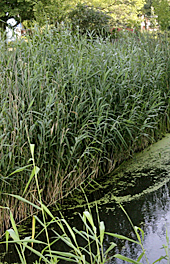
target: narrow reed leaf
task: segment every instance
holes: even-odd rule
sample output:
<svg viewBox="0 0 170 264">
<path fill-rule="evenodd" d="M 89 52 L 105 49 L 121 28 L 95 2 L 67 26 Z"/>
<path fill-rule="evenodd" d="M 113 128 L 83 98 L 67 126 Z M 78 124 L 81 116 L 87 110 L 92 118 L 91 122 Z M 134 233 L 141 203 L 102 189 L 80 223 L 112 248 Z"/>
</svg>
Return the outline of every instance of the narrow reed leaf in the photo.
<svg viewBox="0 0 170 264">
<path fill-rule="evenodd" d="M 168 231 L 166 227 L 166 240 L 168 246 L 169 244 L 169 240 Z"/>
<path fill-rule="evenodd" d="M 42 210 L 41 207 L 40 207 L 29 201 L 24 198 L 21 197 L 21 196 L 13 194 L 8 194 L 8 195 L 13 197 L 23 202 L 33 206 L 35 208 L 39 210 Z"/>
<path fill-rule="evenodd" d="M 84 225 L 87 231 L 88 230 L 93 237 L 94 235 L 94 230 L 91 229 L 89 225 L 88 226 L 86 219 L 87 219 L 84 214 L 82 218 L 81 214 L 80 216 Z M 89 236 L 89 233 L 88 234 Z"/>
<path fill-rule="evenodd" d="M 5 235 L 6 239 L 6 252 L 8 252 L 8 245 L 9 237 L 9 233 L 6 229 Z"/>
<path fill-rule="evenodd" d="M 16 232 L 12 229 L 8 229 L 7 232 L 8 232 L 10 236 L 14 241 L 14 242 L 18 241 L 16 242 L 20 243 L 19 237 L 17 233 L 16 235 Z"/>
<path fill-rule="evenodd" d="M 29 236 L 30 237 L 25 237 L 23 242 L 23 246 L 22 250 L 23 254 L 25 250 L 25 246 L 28 244 L 29 240 L 31 237 Z M 32 241 L 31 243 L 33 243 Z"/>
<path fill-rule="evenodd" d="M 103 221 L 101 221 L 99 225 L 100 235 L 100 242 L 102 245 L 103 242 L 105 230 L 105 226 Z"/>
<path fill-rule="evenodd" d="M 106 258 L 108 254 L 113 248 L 114 248 L 118 245 L 113 242 L 109 243 L 111 244 L 107 250 L 105 252 Z"/>
<path fill-rule="evenodd" d="M 79 249 L 80 248 L 78 248 L 74 245 L 69 237 L 60 235 L 58 233 L 58 237 L 67 245 L 75 251 L 75 253 L 79 255 L 80 254 L 81 256 L 81 253 Z"/>
<path fill-rule="evenodd" d="M 25 237 L 25 238 L 20 240 L 20 242 L 27 243 L 33 243 L 46 245 L 48 244 L 40 240 L 34 239 L 33 239 L 30 237 Z"/>
<path fill-rule="evenodd" d="M 26 262 L 20 252 L 16 244 L 15 245 L 16 249 L 18 253 L 21 263 L 22 264 L 26 264 Z"/>
<path fill-rule="evenodd" d="M 127 213 L 121 204 L 119 204 L 120 207 L 125 214 L 130 223 L 132 227 L 133 229 L 134 227 L 134 226 L 132 222 L 132 221 Z M 115 197 L 115 199 L 116 199 L 116 198 Z"/>
<path fill-rule="evenodd" d="M 47 207 L 47 206 L 42 203 L 41 202 L 41 206 L 44 211 L 53 219 L 55 219 L 55 218 Z"/>
<path fill-rule="evenodd" d="M 138 232 L 138 228 L 135 226 L 134 225 L 134 230 L 138 240 L 140 243 L 141 245 L 141 238 Z"/>
<path fill-rule="evenodd" d="M 87 247 L 80 247 L 80 248 L 82 255 L 83 256 L 84 256 L 84 252 L 85 253 L 90 256 L 90 257 L 94 259 L 96 255 L 96 254 L 89 250 L 89 249 L 87 246 L 88 249 L 85 248 Z M 90 245 L 86 245 L 88 246 Z M 92 243 L 93 243 L 93 242 L 92 241 Z"/>
<path fill-rule="evenodd" d="M 62 219 L 62 223 L 63 221 L 66 226 L 71 236 L 76 244 L 77 244 L 76 238 L 74 233 L 72 229 L 68 223 L 65 219 Z"/>
<path fill-rule="evenodd" d="M 83 217 L 84 215 L 88 220 L 92 227 L 92 228 L 96 234 L 96 228 L 94 224 L 92 216 L 88 211 L 84 211 L 83 213 Z"/>
<path fill-rule="evenodd" d="M 77 260 L 79 259 L 75 257 L 75 261 L 73 258 L 69 258 L 62 256 L 57 256 L 58 260 L 59 259 L 70 262 L 74 262 L 78 264 L 78 263 L 82 263 Z M 46 254 L 47 257 L 51 257 L 55 258 L 56 256 L 57 255 L 54 255 Z M 51 262 L 50 261 L 50 263 L 51 263 Z"/>
<path fill-rule="evenodd" d="M 73 228 L 73 231 L 79 235 L 85 240 L 88 241 L 87 234 L 86 232 L 81 231 L 77 230 L 74 226 Z"/>
<path fill-rule="evenodd" d="M 138 261 L 140 261 L 145 254 L 145 251 L 141 253 L 137 260 Z"/>
<path fill-rule="evenodd" d="M 14 230 L 15 234 L 19 240 L 19 236 L 17 228 L 15 222 L 15 220 L 14 220 L 12 212 L 10 210 L 10 218 L 12 226 Z M 10 232 L 13 232 L 11 230 L 13 229 L 10 229 Z M 11 236 L 11 233 L 10 234 Z"/>
<path fill-rule="evenodd" d="M 33 243 L 31 242 L 39 244 L 48 245 L 48 244 L 42 241 L 36 239 L 32 239 L 28 237 L 27 237 L 23 239 L 19 239 L 14 241 L 9 240 L 8 243 L 14 244 L 14 242 L 19 244 L 27 242 L 25 243 Z M 1 244 L 6 243 L 6 241 L 2 242 L 1 243 Z M 12 229 L 11 229 L 11 230 L 15 231 Z"/>
<path fill-rule="evenodd" d="M 130 263 L 137 264 L 143 264 L 139 262 L 127 257 L 123 256 L 119 254 L 115 254 L 117 255 L 114 255 L 114 257 L 122 260 Z"/>
<path fill-rule="evenodd" d="M 33 98 L 28 107 L 28 112 L 29 110 L 33 104 L 35 99 L 36 98 Z"/>
<path fill-rule="evenodd" d="M 30 144 L 30 149 L 32 158 L 34 159 L 34 154 L 35 144 Z"/>
<path fill-rule="evenodd" d="M 92 235 L 90 234 L 86 231 L 77 231 L 75 232 L 84 238 L 84 239 L 88 241 L 89 239 L 90 237 L 90 239 L 95 241 L 96 239 L 96 237 L 93 232 Z M 86 230 L 88 230 L 87 228 Z"/>
<path fill-rule="evenodd" d="M 158 259 L 156 260 L 151 264 L 154 264 L 158 262 L 160 263 L 161 260 L 167 260 L 167 257 L 166 256 L 162 256 Z"/>
<path fill-rule="evenodd" d="M 35 235 L 35 227 L 36 219 L 34 215 L 32 217 L 32 239 L 34 239 Z M 33 241 L 31 245 L 33 248 Z"/>
<path fill-rule="evenodd" d="M 122 235 L 110 233 L 108 232 L 106 232 L 104 233 L 110 236 L 112 236 L 119 239 L 123 240 L 127 240 L 133 243 L 141 245 L 140 244 L 139 242 L 129 238 Z"/>
<path fill-rule="evenodd" d="M 74 258 L 81 260 L 82 260 L 82 257 L 80 256 L 78 256 L 72 253 L 67 252 L 63 252 L 59 251 L 50 250 L 50 253 L 54 255 L 52 256 L 56 255 L 57 257 L 60 256 L 71 258 L 75 259 Z"/>
<path fill-rule="evenodd" d="M 27 165 L 16 170 L 7 176 L 8 177 L 10 177 L 12 175 L 25 170 L 26 169 L 32 166 L 32 164 L 28 164 L 30 165 Z"/>
<path fill-rule="evenodd" d="M 39 257 L 43 259 L 45 262 L 46 263 L 51 264 L 51 262 L 47 259 L 49 258 L 46 258 L 38 251 L 31 247 L 27 245 L 24 246 Z"/>
<path fill-rule="evenodd" d="M 144 240 L 144 232 L 141 228 L 134 226 L 134 231 L 135 229 L 137 234 L 139 229 L 140 233 L 141 231 L 142 237 L 142 243 Z"/>
<path fill-rule="evenodd" d="M 29 186 L 31 181 L 35 174 L 36 176 L 40 170 L 40 168 L 36 166 L 35 165 L 32 171 L 29 179 L 24 190 L 23 195 L 23 197 L 26 192 Z"/>
<path fill-rule="evenodd" d="M 45 224 L 41 221 L 37 215 L 34 215 L 34 217 L 40 224 L 43 228 L 45 228 Z"/>
</svg>

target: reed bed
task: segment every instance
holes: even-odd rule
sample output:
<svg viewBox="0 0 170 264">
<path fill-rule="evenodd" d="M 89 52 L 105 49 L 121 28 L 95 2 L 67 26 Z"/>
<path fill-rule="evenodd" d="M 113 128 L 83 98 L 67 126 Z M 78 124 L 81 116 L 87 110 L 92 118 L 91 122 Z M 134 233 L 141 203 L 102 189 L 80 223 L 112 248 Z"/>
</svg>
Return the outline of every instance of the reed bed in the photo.
<svg viewBox="0 0 170 264">
<path fill-rule="evenodd" d="M 145 35 L 127 34 L 112 42 L 108 39 L 81 36 L 77 33 L 72 34 L 71 29 L 64 26 L 60 28 L 50 28 L 46 27 L 42 30 L 35 28 L 32 36 L 27 38 L 27 42 L 20 40 L 7 46 L 2 40 L 0 44 L 0 161 L 1 192 L 13 193 L 22 195 L 28 180 L 29 166 L 24 170 L 19 170 L 19 174 L 12 174 L 13 171 L 26 165 L 29 159 L 29 142 L 35 144 L 35 160 L 40 169 L 39 176 L 39 183 L 42 195 L 42 201 L 46 204 L 50 204 L 64 197 L 84 181 L 112 171 L 118 164 L 132 155 L 134 151 L 138 151 L 162 137 L 169 129 L 169 122 L 170 110 L 169 106 L 170 46 L 167 40 Z M 37 194 L 35 182 L 33 178 L 25 195 L 26 198 L 33 202 Z"/>
</svg>

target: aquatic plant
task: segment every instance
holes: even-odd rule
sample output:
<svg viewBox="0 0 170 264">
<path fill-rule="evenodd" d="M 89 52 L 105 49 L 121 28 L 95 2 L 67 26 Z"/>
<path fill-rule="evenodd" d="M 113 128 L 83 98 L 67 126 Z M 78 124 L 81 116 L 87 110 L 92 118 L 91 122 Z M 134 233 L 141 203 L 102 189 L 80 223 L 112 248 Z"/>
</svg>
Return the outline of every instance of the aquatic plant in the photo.
<svg viewBox="0 0 170 264">
<path fill-rule="evenodd" d="M 53 229 L 52 230 L 54 234 L 53 240 L 48 244 L 47 242 L 43 242 L 37 239 L 39 233 L 34 240 L 33 236 L 35 228 L 35 224 L 33 224 L 33 229 L 32 236 L 26 237 L 23 239 L 20 238 L 13 218 L 11 213 L 10 213 L 12 225 L 13 229 L 6 230 L 6 246 L 8 251 L 8 243 L 15 243 L 16 248 L 20 258 L 21 263 L 24 264 L 31 263 L 26 261 L 25 253 L 25 249 L 29 250 L 36 255 L 40 259 L 35 262 L 35 264 L 44 263 L 52 264 L 57 263 L 61 260 L 68 262 L 72 261 L 73 262 L 81 264 L 92 264 L 96 263 L 100 264 L 109 263 L 110 259 L 116 258 L 128 262 L 128 263 L 139 264 L 143 263 L 143 258 L 149 264 L 149 262 L 147 258 L 146 251 L 143 246 L 144 238 L 144 233 L 142 229 L 138 227 L 134 226 L 130 219 L 125 210 L 121 207 L 125 213 L 129 220 L 136 236 L 137 240 L 126 237 L 122 235 L 106 232 L 104 222 L 98 218 L 98 224 L 96 227 L 94 223 L 93 217 L 90 211 L 84 211 L 82 216 L 80 215 L 83 225 L 83 230 L 79 231 L 76 227 L 71 227 L 67 221 L 63 218 L 59 219 L 59 218 L 53 216 L 52 214 L 46 206 L 41 204 L 43 209 L 51 220 L 44 225 L 38 217 L 34 216 L 42 226 L 42 228 L 50 228 L 50 225 L 55 224 L 60 228 L 60 232 Z M 109 247 L 106 248 L 104 240 L 105 235 L 113 237 L 124 241 L 128 241 L 134 244 L 138 244 L 141 248 L 142 252 L 136 260 L 119 254 L 114 254 L 112 250 L 116 247 L 116 243 L 111 242 Z M 166 231 L 166 245 L 163 245 L 165 252 L 165 256 L 160 256 L 160 258 L 154 261 L 152 264 L 165 260 L 169 263 L 169 238 Z M 55 249 L 60 242 L 68 246 L 68 251 L 60 251 Z M 36 244 L 42 244 L 44 248 L 41 252 L 34 248 Z M 81 237 L 85 243 L 83 243 L 84 245 L 79 244 L 78 241 L 77 236 Z M 9 240 L 9 234 L 13 241 Z M 17 197 L 17 198 L 22 200 L 22 197 Z M 54 245 L 53 249 L 50 248 Z"/>
<path fill-rule="evenodd" d="M 112 43 L 106 39 L 81 36 L 77 33 L 72 34 L 71 29 L 63 25 L 57 28 L 48 28 L 40 29 L 35 26 L 32 37 L 27 36 L 28 42 L 22 41 L 12 43 L 8 46 L 0 40 L 0 81 L 1 85 L 0 92 L 0 172 L 1 186 L 0 192 L 5 189 L 9 193 L 23 195 L 31 202 L 38 198 L 38 193 L 35 187 L 35 177 L 30 180 L 29 188 L 24 192 L 28 179 L 29 165 L 25 170 L 21 170 L 15 175 L 13 171 L 25 166 L 29 160 L 28 139 L 36 145 L 36 163 L 40 167 L 39 182 L 43 204 L 51 204 L 65 197 L 85 180 L 89 181 L 93 178 L 111 171 L 122 161 L 161 137 L 169 130 L 169 71 L 170 67 L 169 58 L 169 44 L 166 40 L 132 34 Z M 14 197 L 8 200 L 2 196 L 3 205 L 8 207 L 12 204 L 15 211 L 14 219 L 18 220 L 26 216 L 30 209 L 23 205 L 19 211 L 15 209 L 18 203 Z"/>
<path fill-rule="evenodd" d="M 103 221 L 100 221 L 97 206 L 96 207 L 98 219 L 97 227 L 96 226 L 90 209 L 83 212 L 80 216 L 83 226 L 83 230 L 79 230 L 75 227 L 71 227 L 67 221 L 63 218 L 54 217 L 53 215 L 45 205 L 42 204 L 40 209 L 44 210 L 50 219 L 48 222 L 42 223 L 39 217 L 36 216 L 32 219 L 37 219 L 43 230 L 41 230 L 34 240 L 35 226 L 35 221 L 33 221 L 33 227 L 32 236 L 26 237 L 24 239 L 20 239 L 12 214 L 10 213 L 12 225 L 13 229 L 6 230 L 6 245 L 8 251 L 8 243 L 15 243 L 21 262 L 23 264 L 31 263 L 27 262 L 24 254 L 26 248 L 39 257 L 35 264 L 44 263 L 52 264 L 57 263 L 61 260 L 68 262 L 70 261 L 81 264 L 100 264 L 109 263 L 110 259 L 116 258 L 128 262 L 128 263 L 139 264 L 143 263 L 143 258 L 149 264 L 148 257 L 147 259 L 146 251 L 143 246 L 144 238 L 144 233 L 141 228 L 134 226 L 130 218 L 122 206 L 121 207 L 131 223 L 134 233 L 137 239 L 135 240 L 126 236 L 108 232 L 105 231 L 105 225 Z M 106 248 L 104 240 L 105 235 L 113 237 L 124 241 L 128 241 L 132 243 L 137 244 L 141 247 L 142 252 L 136 260 L 119 254 L 114 254 L 112 250 L 116 247 L 116 243 L 111 242 L 109 247 Z M 53 228 L 51 228 L 54 235 L 51 242 L 43 242 L 37 239 L 40 233 L 46 228 L 50 229 L 50 225 L 54 225 L 60 228 L 58 232 Z M 163 245 L 166 256 L 159 256 L 161 257 L 152 263 L 153 264 L 165 259 L 169 264 L 169 238 L 166 232 L 166 237 L 167 245 Z M 68 246 L 67 251 L 61 251 L 57 250 L 57 243 L 62 243 Z M 34 248 L 36 244 L 41 244 L 45 247 L 40 252 Z M 82 246 L 78 241 L 78 237 L 83 239 Z M 17 196 L 16 198 L 23 200 L 22 197 Z M 9 240 L 9 234 L 13 240 Z"/>
</svg>

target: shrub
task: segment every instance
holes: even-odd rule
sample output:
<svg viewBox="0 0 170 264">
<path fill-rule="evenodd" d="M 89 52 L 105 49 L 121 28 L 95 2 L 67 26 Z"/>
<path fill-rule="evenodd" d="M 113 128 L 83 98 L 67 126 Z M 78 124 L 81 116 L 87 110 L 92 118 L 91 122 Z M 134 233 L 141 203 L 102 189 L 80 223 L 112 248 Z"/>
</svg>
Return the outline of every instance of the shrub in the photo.
<svg viewBox="0 0 170 264">
<path fill-rule="evenodd" d="M 107 14 L 101 11 L 96 9 L 92 6 L 93 7 L 90 7 L 84 4 L 79 3 L 76 7 L 76 8 L 71 11 L 68 16 L 69 19 L 72 25 L 74 32 L 78 27 L 81 34 L 89 33 L 98 34 L 104 35 L 107 34 L 110 24 L 111 20 L 111 17 Z"/>
</svg>

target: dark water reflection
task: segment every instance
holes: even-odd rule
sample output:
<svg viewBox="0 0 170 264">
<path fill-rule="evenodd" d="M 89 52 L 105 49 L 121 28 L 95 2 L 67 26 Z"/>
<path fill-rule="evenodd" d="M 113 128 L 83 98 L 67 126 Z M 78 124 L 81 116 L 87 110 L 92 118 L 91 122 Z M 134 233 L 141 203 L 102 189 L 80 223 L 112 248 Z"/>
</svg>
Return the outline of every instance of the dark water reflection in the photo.
<svg viewBox="0 0 170 264">
<path fill-rule="evenodd" d="M 170 183 L 167 183 L 159 189 L 153 192 L 146 194 L 138 199 L 127 202 L 123 204 L 124 207 L 131 219 L 134 224 L 135 225 L 142 228 L 145 234 L 144 243 L 144 247 L 146 250 L 146 254 L 149 260 L 149 263 L 152 263 L 162 255 L 166 255 L 164 249 L 161 249 L 163 244 L 166 244 L 166 229 L 170 233 L 170 197 L 169 193 L 170 187 Z M 100 205 L 99 210 L 100 220 L 105 222 L 106 231 L 109 232 L 120 234 L 127 236 L 130 238 L 136 239 L 131 226 L 127 218 L 124 213 L 119 206 L 112 202 L 104 205 Z M 112 241 L 116 242 L 118 246 L 117 245 L 116 251 L 111 252 L 110 256 L 116 253 L 120 253 L 135 260 L 137 259 L 141 252 L 141 249 L 139 245 L 135 245 L 127 241 L 121 241 L 116 240 L 112 237 L 106 236 L 104 246 L 106 249 Z M 76 226 L 78 229 L 82 229 L 82 225 L 80 219 L 77 214 L 73 219 L 69 221 L 72 226 Z M 9 263 L 13 263 L 18 261 L 13 252 L 12 254 L 8 253 L 3 262 L 7 261 Z M 114 259 L 113 259 L 108 263 L 113 264 L 121 264 L 126 262 Z M 27 255 L 27 259 L 28 263 L 32 263 L 36 259 L 31 255 Z M 64 245 L 57 245 L 52 249 L 64 250 Z M 0 248 L 1 252 L 5 250 L 4 246 Z M 161 263 L 168 263 L 162 260 Z M 94 213 L 94 219 L 96 216 L 95 211 Z M 83 212 L 82 208 L 79 213 Z M 145 261 L 141 261 L 142 263 L 146 263 Z"/>
<path fill-rule="evenodd" d="M 146 250 L 146 254 L 149 260 L 149 264 L 153 262 L 161 256 L 165 256 L 165 250 L 161 248 L 163 244 L 166 244 L 166 229 L 170 233 L 170 198 L 169 193 L 170 183 L 168 183 L 155 192 L 148 194 L 137 200 L 132 201 L 128 204 L 124 204 L 124 207 L 131 219 L 134 224 L 135 225 L 142 228 L 144 230 L 145 236 L 143 245 Z M 131 227 L 128 222 L 127 218 L 121 210 L 117 208 L 114 214 L 110 208 L 115 204 L 107 204 L 101 208 L 100 212 L 101 218 L 106 223 L 106 229 L 110 232 L 114 232 L 120 234 L 125 235 L 131 238 L 135 238 Z M 126 241 L 127 242 L 118 243 L 118 248 L 116 252 L 136 260 L 140 254 L 141 250 L 139 246 Z M 106 240 L 106 244 L 114 240 L 107 236 Z M 123 261 L 116 261 L 115 259 L 109 263 L 123 263 Z M 164 263 L 163 259 L 160 263 Z"/>
</svg>

